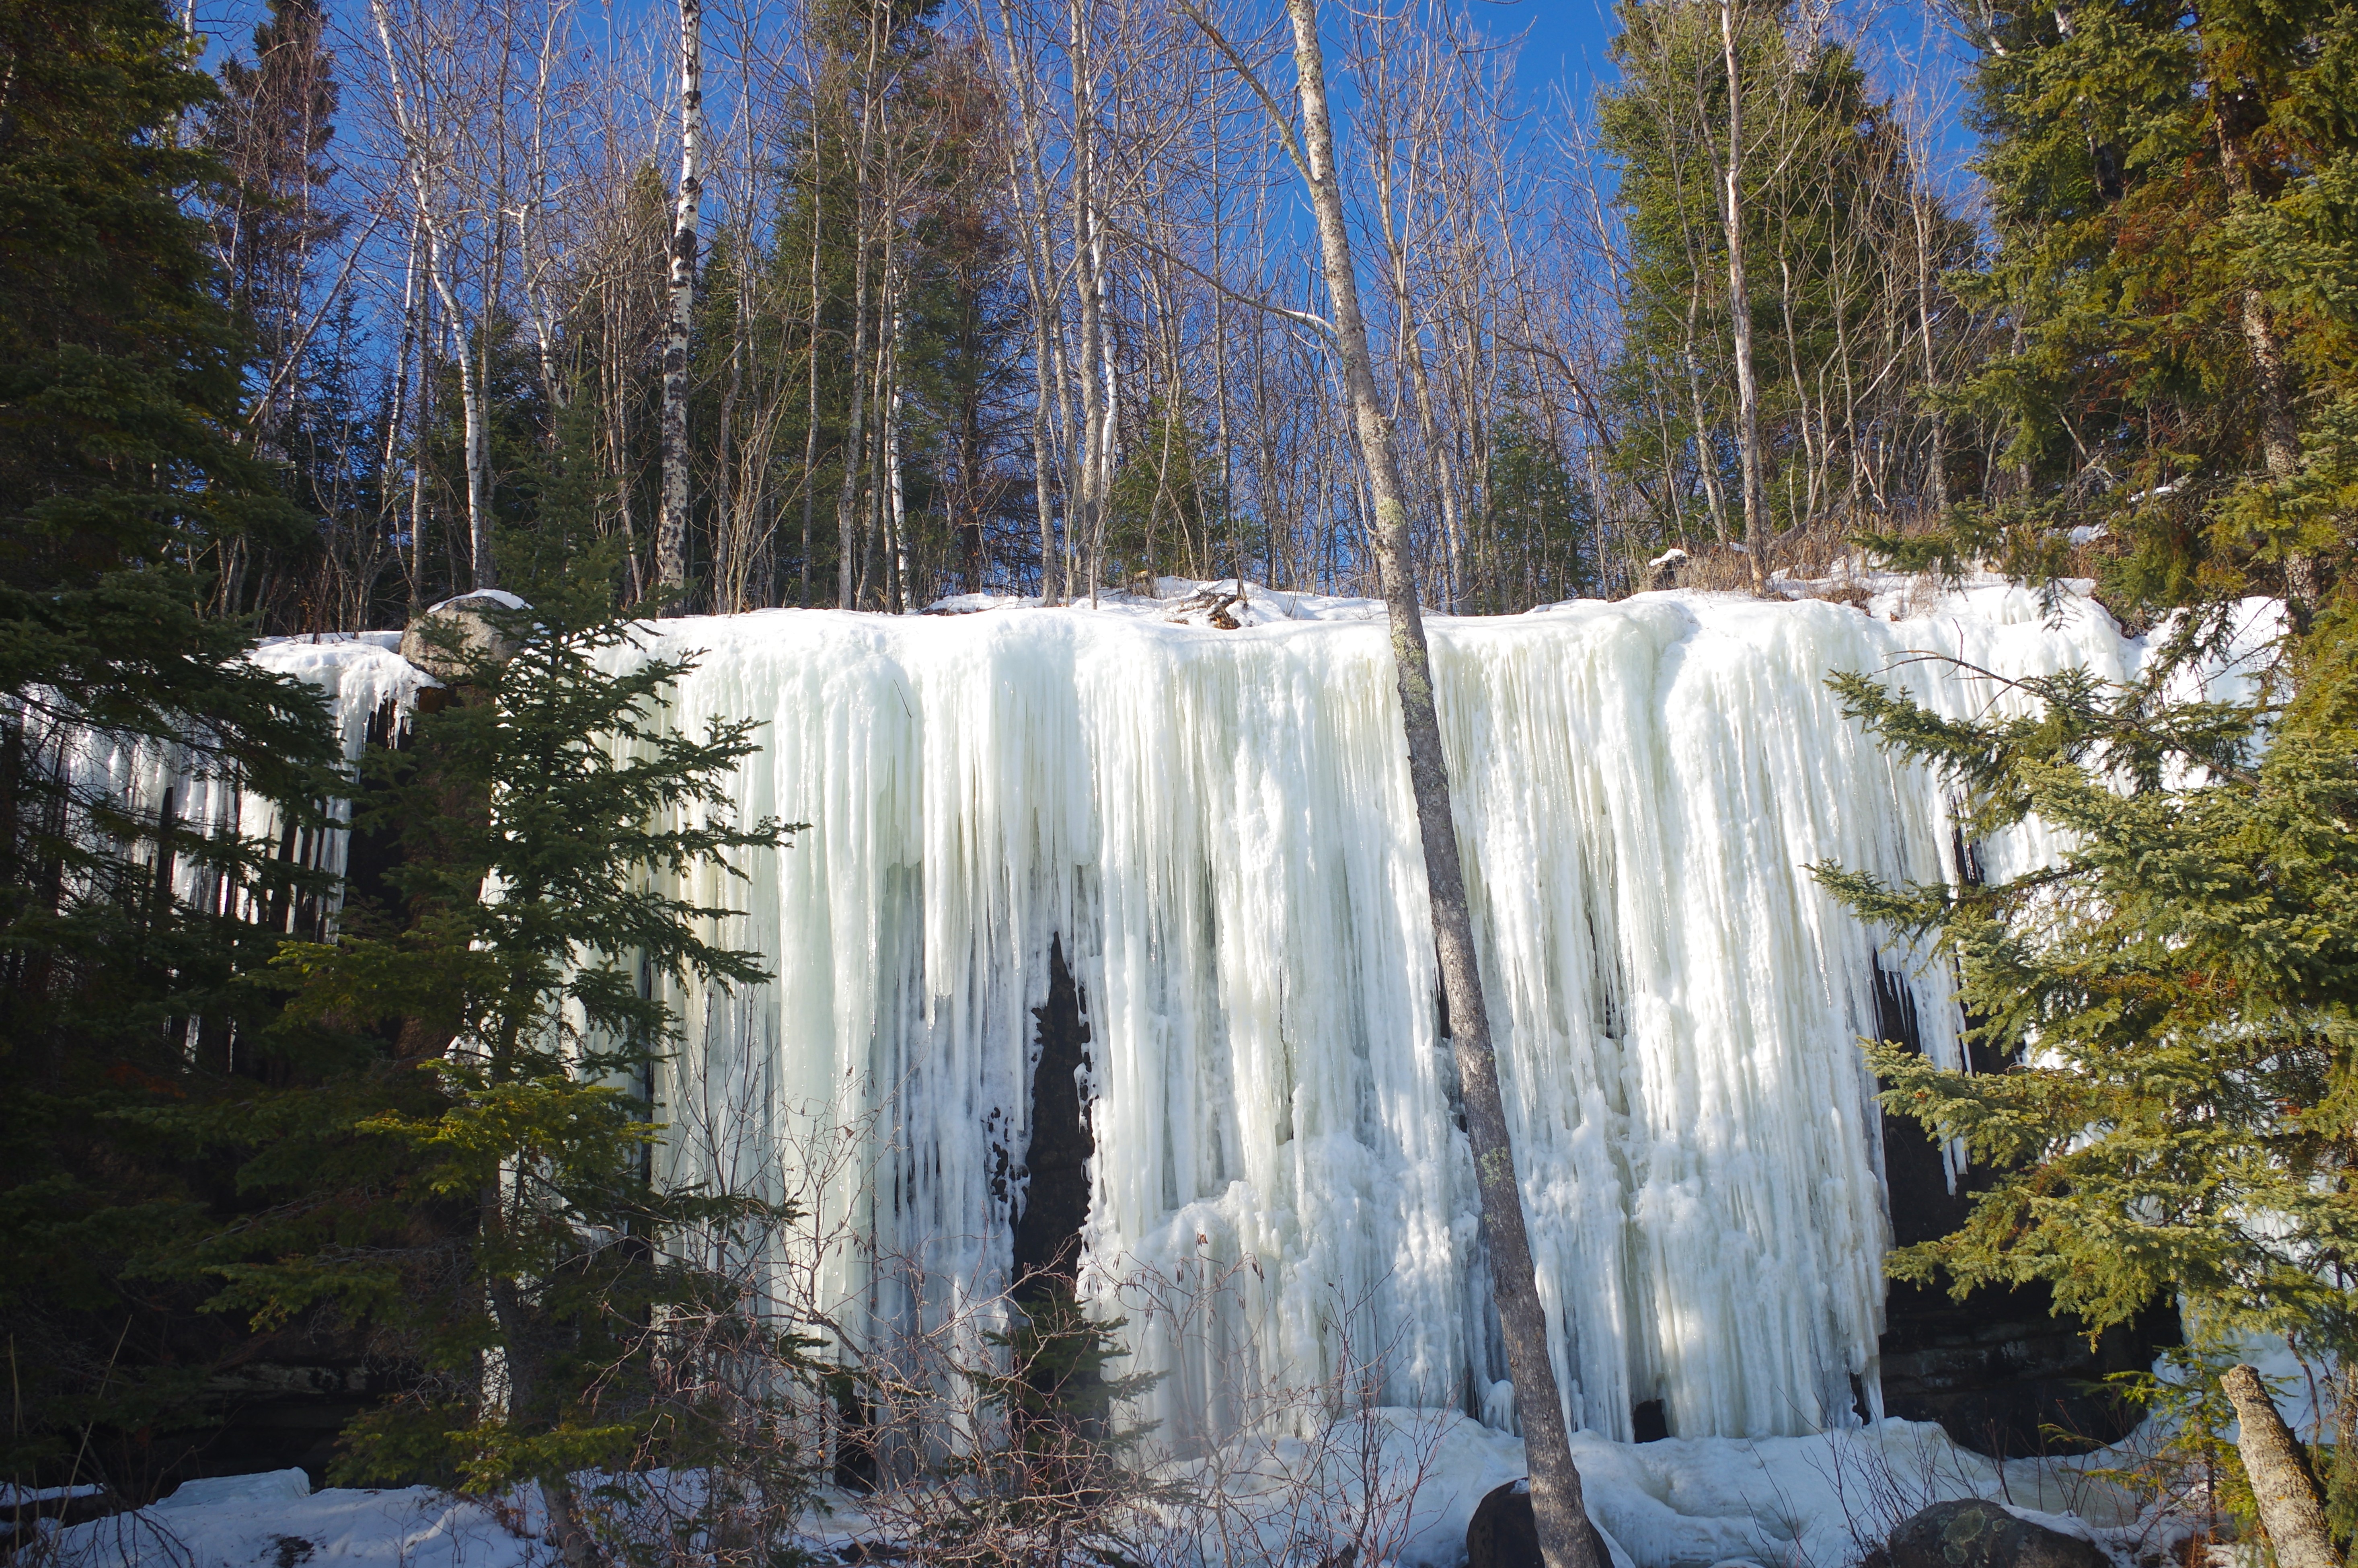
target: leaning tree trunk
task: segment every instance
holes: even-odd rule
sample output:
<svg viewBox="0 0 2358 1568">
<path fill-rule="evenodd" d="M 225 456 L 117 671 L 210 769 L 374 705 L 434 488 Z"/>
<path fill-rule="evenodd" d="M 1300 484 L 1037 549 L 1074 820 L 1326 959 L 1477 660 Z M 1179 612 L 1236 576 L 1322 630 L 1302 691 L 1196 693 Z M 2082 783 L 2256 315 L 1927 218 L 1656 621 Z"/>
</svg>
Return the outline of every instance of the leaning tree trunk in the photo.
<svg viewBox="0 0 2358 1568">
<path fill-rule="evenodd" d="M 1547 1568 L 1598 1568 L 1552 1364 L 1480 981 L 1420 605 L 1411 572 L 1410 535 L 1404 492 L 1372 366 L 1336 171 L 1314 0 L 1287 0 L 1293 35 L 1304 140 L 1304 158 L 1348 399 L 1375 510 L 1373 540 L 1387 607 L 1412 787 L 1425 860 L 1441 979 L 1449 1018 L 1518 1415 L 1524 1435 L 1539 1541 Z"/>
<path fill-rule="evenodd" d="M 690 341 L 698 258 L 702 121 L 700 81 L 700 0 L 680 0 L 681 171 L 670 253 L 670 308 L 664 358 L 663 401 L 659 431 L 662 467 L 660 515 L 656 541 L 657 571 L 661 588 L 673 598 L 673 610 L 686 583 L 686 546 L 690 504 L 687 416 Z"/>
<path fill-rule="evenodd" d="M 2341 1568 L 2320 1497 L 2304 1455 L 2252 1366 L 2239 1365 L 2226 1371 L 2221 1383 L 2235 1409 L 2239 1424 L 2238 1448 L 2277 1568 Z"/>
</svg>

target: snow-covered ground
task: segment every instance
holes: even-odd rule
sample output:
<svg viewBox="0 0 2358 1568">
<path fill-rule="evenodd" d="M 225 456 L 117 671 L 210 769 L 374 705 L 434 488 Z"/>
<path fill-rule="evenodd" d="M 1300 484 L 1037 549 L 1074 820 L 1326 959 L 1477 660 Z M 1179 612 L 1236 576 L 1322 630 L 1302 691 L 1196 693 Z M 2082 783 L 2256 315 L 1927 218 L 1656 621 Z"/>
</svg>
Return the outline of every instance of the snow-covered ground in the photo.
<svg viewBox="0 0 2358 1568">
<path fill-rule="evenodd" d="M 1936 1426 L 1895 1421 L 1816 1437 L 1671 1440 L 1630 1445 L 1580 1433 L 1574 1442 L 1590 1512 L 1613 1548 L 1616 1568 L 1699 1568 L 1744 1563 L 1765 1568 L 1844 1568 L 1902 1518 L 1934 1500 L 1987 1497 L 2040 1521 L 2115 1549 L 2125 1563 L 2158 1546 L 2163 1527 L 2136 1515 L 2114 1487 L 2083 1473 L 2121 1457 L 2111 1452 L 2075 1461 L 1995 1463 L 1952 1445 Z M 495 1501 L 458 1498 L 428 1488 L 310 1490 L 299 1470 L 191 1483 L 154 1507 L 49 1533 L 43 1544 L 58 1568 L 293 1568 L 343 1563 L 396 1568 L 554 1568 L 543 1516 L 531 1491 Z M 1466 1529 L 1482 1497 L 1524 1474 L 1520 1443 L 1455 1413 L 1384 1408 L 1368 1413 L 1383 1459 L 1372 1487 L 1355 1466 L 1336 1465 L 1309 1483 L 1301 1444 L 1260 1450 L 1258 1486 L 1230 1478 L 1224 1506 L 1182 1505 L 1166 1511 L 1171 1531 L 1153 1554 L 1159 1563 L 1213 1565 L 1227 1558 L 1286 1568 L 1281 1546 L 1291 1537 L 1303 1568 L 1321 1553 L 1302 1551 L 1304 1521 L 1314 1518 L 1347 1538 L 1354 1511 L 1375 1495 L 1387 1517 L 1360 1535 L 1379 1563 L 1405 1568 L 1454 1568 L 1463 1563 Z M 796 1544 L 846 1561 L 892 1542 L 848 1495 L 827 1492 L 802 1522 Z M 633 1534 L 660 1536 L 698 1500 L 694 1477 L 656 1476 L 644 1485 Z M 1187 1480 L 1198 1467 L 1173 1465 L 1164 1478 Z"/>
</svg>

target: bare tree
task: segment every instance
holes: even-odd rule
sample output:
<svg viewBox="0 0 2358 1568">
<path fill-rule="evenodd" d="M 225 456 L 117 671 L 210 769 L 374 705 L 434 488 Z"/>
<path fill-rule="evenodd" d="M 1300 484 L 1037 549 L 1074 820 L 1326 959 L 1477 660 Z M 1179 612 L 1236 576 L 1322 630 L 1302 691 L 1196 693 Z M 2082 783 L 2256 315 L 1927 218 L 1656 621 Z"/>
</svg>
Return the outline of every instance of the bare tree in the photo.
<svg viewBox="0 0 2358 1568">
<path fill-rule="evenodd" d="M 1315 0 L 1289 0 L 1303 130 L 1296 157 L 1317 222 L 1336 342 L 1375 515 L 1370 535 L 1382 580 L 1444 993 L 1519 1417 L 1525 1438 L 1541 1547 L 1550 1568 L 1601 1568 L 1595 1559 L 1547 1340 L 1480 979 L 1422 613 L 1409 563 L 1409 516 L 1361 314 L 1346 213 L 1337 175 Z M 1271 105 L 1272 116 L 1291 140 L 1291 129 Z"/>
<path fill-rule="evenodd" d="M 679 124 L 681 164 L 670 251 L 670 318 L 663 361 L 662 453 L 662 500 L 656 543 L 656 568 L 659 586 L 673 597 L 675 610 L 686 586 L 686 552 L 690 507 L 687 404 L 690 369 L 689 353 L 697 278 L 703 125 L 700 0 L 679 0 Z"/>
</svg>

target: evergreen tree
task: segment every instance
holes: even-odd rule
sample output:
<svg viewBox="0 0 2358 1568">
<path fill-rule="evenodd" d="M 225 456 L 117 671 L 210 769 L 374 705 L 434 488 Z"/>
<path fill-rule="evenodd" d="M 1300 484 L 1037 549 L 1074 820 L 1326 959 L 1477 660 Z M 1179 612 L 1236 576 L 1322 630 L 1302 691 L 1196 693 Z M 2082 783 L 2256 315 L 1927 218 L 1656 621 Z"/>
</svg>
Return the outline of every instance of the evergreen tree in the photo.
<svg viewBox="0 0 2358 1568">
<path fill-rule="evenodd" d="M 2323 602 L 2352 546 L 2358 468 L 2358 19 L 2335 0 L 2263 5 L 2164 1 L 2097 6 L 1996 4 L 1985 8 L 1974 100 L 1999 254 L 1977 290 L 1984 307 L 2006 316 L 2014 347 L 1982 369 L 1967 395 L 2006 435 L 1990 501 L 1936 547 L 1954 561 L 1977 553 L 2001 556 L 2025 576 L 2060 569 L 2075 530 L 2109 530 L 2101 573 L 2107 600 L 2139 613 L 2249 591 L 2285 592 L 2303 612 Z"/>
<path fill-rule="evenodd" d="M 1985 1174 L 1961 1230 L 1893 1253 L 1894 1276 L 1952 1288 L 2041 1283 L 2093 1330 L 2127 1321 L 2157 1298 L 2182 1303 L 2199 1350 L 2262 1330 L 2351 1368 L 2358 1354 L 2358 612 L 2331 612 L 2297 654 L 2298 694 L 2288 701 L 2202 702 L 2175 697 L 2172 662 L 2120 688 L 2079 671 L 2022 682 L 2011 714 L 1947 720 L 1859 676 L 1835 677 L 1846 707 L 1898 754 L 1931 766 L 1962 788 L 1967 834 L 1978 838 L 2038 817 L 2070 836 L 2059 863 L 1992 886 L 1891 886 L 1857 872 L 1820 866 L 1818 877 L 1864 918 L 1936 942 L 1942 961 L 1955 964 L 1971 1041 L 2006 1064 L 2002 1072 L 1950 1073 L 1888 1042 L 1868 1047 L 1889 1110 L 1918 1119 L 1935 1140 L 1960 1140 Z M 2351 1456 L 2358 1426 L 2358 1381 L 2340 1390 L 2340 1452 Z"/>
<path fill-rule="evenodd" d="M 419 715 L 408 747 L 374 757 L 362 821 L 405 845 L 388 908 L 350 907 L 334 940 L 290 946 L 277 962 L 293 992 L 282 1033 L 368 1035 L 384 1043 L 376 1062 L 320 1087 L 262 1098 L 211 1128 L 254 1149 L 238 1179 L 268 1217 L 209 1238 L 184 1260 L 222 1283 L 211 1304 L 266 1328 L 328 1303 L 386 1334 L 422 1375 L 411 1391 L 359 1422 L 340 1472 L 356 1480 L 439 1479 L 486 1491 L 524 1478 L 539 1481 L 569 1557 L 586 1537 L 568 1475 L 645 1455 L 680 1463 L 720 1457 L 723 1433 L 744 1443 L 743 1411 L 713 1408 L 700 1370 L 755 1354 L 791 1368 L 799 1344 L 745 1317 L 737 1283 L 709 1260 L 783 1216 L 755 1197 L 667 1185 L 654 1169 L 653 1072 L 676 1035 L 665 985 L 753 984 L 766 979 L 752 954 L 705 942 L 698 932 L 729 914 L 665 891 L 668 877 L 731 870 L 735 851 L 776 847 L 785 828 L 731 822 L 728 779 L 752 744 L 750 725 L 713 723 L 700 738 L 674 724 L 664 696 L 686 663 L 628 657 L 625 625 L 546 608 L 504 618 L 512 659 L 478 658 L 460 677 L 461 700 Z"/>
<path fill-rule="evenodd" d="M 315 826 L 335 751 L 317 694 L 245 663 L 246 631 L 199 615 L 208 587 L 190 568 L 225 538 L 298 539 L 305 524 L 267 470 L 236 444 L 243 340 L 216 297 L 202 230 L 181 202 L 219 170 L 179 133 L 211 92 L 178 27 L 157 0 L 0 3 L 0 1301 L 16 1377 L 5 1468 L 17 1480 L 104 1479 L 135 1491 L 185 1457 L 193 1429 L 220 1411 L 207 1380 L 238 1336 L 196 1316 L 192 1293 L 151 1270 L 158 1252 L 211 1214 L 221 1195 L 200 1148 L 152 1119 L 157 1110 L 235 1096 L 275 1065 L 259 1044 L 275 1009 L 240 984 L 318 911 L 319 881 L 192 808 L 187 787 L 129 797 L 95 759 L 128 761 L 132 776 L 236 776 L 300 825 Z"/>
<path fill-rule="evenodd" d="M 1916 205 L 1931 212 L 1928 266 L 1934 274 L 1972 258 L 1972 233 L 1929 196 L 1886 104 L 1873 97 L 1855 53 L 1834 38 L 1803 37 L 1789 5 L 1739 5 L 1736 9 L 1736 88 L 1745 97 L 1741 197 L 1748 318 L 1755 351 L 1768 514 L 1779 532 L 1836 515 L 1852 524 L 1927 483 L 1927 474 L 1896 465 L 1895 453 L 1921 451 L 1928 436 L 1912 253 L 1918 249 Z M 1606 385 L 1615 434 L 1609 460 L 1641 500 L 1661 541 L 1692 545 L 1741 535 L 1740 470 L 1721 172 L 1726 159 L 1729 79 L 1717 7 L 1688 0 L 1624 4 L 1611 50 L 1621 81 L 1599 96 L 1599 132 L 1620 173 L 1616 197 L 1627 234 L 1622 347 Z"/>
</svg>

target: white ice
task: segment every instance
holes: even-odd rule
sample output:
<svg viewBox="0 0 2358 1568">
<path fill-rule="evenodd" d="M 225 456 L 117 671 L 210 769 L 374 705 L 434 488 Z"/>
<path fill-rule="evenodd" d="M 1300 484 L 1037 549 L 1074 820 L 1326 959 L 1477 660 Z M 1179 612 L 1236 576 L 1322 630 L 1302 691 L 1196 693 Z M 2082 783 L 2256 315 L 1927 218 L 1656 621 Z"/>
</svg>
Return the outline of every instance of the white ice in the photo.
<svg viewBox="0 0 2358 1568">
<path fill-rule="evenodd" d="M 809 824 L 787 851 L 749 857 L 743 884 L 708 874 L 694 892 L 744 912 L 715 934 L 763 954 L 775 983 L 733 995 L 679 997 L 689 1040 L 661 1091 L 684 1173 L 782 1185 L 806 1197 L 824 1249 L 819 1293 L 853 1333 L 877 1341 L 964 1313 L 1004 1282 L 1051 939 L 1060 940 L 1084 990 L 1090 1044 L 1089 1288 L 1129 1310 L 1137 1364 L 1166 1374 L 1153 1412 L 1180 1446 L 1221 1439 L 1250 1390 L 1321 1381 L 1353 1361 L 1380 1366 L 1380 1400 L 1511 1422 L 1473 1184 L 1438 1013 L 1424 884 L 1379 606 L 1248 589 L 1242 630 L 1171 622 L 1188 583 L 1088 611 L 976 599 L 911 618 L 789 611 L 653 622 L 642 645 L 698 659 L 675 693 L 676 720 L 753 719 L 762 743 L 735 784 L 741 813 Z M 1912 989 L 1928 1051 L 1958 1059 L 1947 976 L 1883 945 L 1812 884 L 1818 860 L 1920 881 L 1958 875 L 1944 790 L 1842 719 L 1826 673 L 1866 670 L 1956 715 L 2019 700 L 1951 659 L 2007 677 L 2082 665 L 2123 679 L 2145 655 L 2093 601 L 1988 584 L 1941 598 L 1878 582 L 1867 606 L 1678 593 L 1556 605 L 1523 617 L 1431 621 L 1437 688 L 1512 1133 L 1564 1401 L 1575 1426 L 1626 1439 L 1635 1404 L 1660 1399 L 1680 1437 L 1801 1434 L 1880 1415 L 1877 1358 L 1886 1235 L 1877 1117 L 1856 1038 L 1874 1032 L 1877 961 Z M 347 732 L 392 691 L 382 639 L 268 644 L 258 656 L 334 687 Z M 1996 875 L 2054 852 L 2036 829 L 1979 851 Z"/>
</svg>

